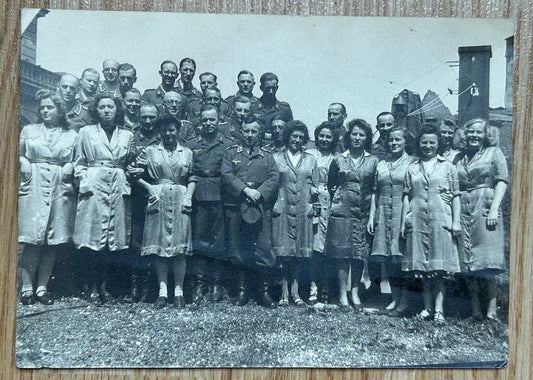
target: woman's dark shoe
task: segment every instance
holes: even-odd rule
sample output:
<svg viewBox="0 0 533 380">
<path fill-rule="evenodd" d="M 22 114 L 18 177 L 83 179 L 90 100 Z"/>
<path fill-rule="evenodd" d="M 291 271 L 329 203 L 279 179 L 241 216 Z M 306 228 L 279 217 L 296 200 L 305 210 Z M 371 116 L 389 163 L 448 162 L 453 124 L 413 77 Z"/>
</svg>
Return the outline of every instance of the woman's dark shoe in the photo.
<svg viewBox="0 0 533 380">
<path fill-rule="evenodd" d="M 308 305 L 299 297 L 298 297 L 294 299 L 294 304 L 298 307 L 305 307 Z"/>
<path fill-rule="evenodd" d="M 41 294 L 42 295 L 37 295 L 36 298 L 41 304 L 46 305 L 50 305 L 54 304 L 54 302 L 47 291 L 46 291 Z"/>
<path fill-rule="evenodd" d="M 185 304 L 184 297 L 182 296 L 176 296 L 178 297 L 174 297 L 174 306 L 179 309 L 181 309 L 185 308 Z"/>
<path fill-rule="evenodd" d="M 406 317 L 409 314 L 408 309 L 402 310 L 395 309 L 391 310 L 384 310 L 383 315 L 386 315 L 391 317 L 400 318 Z"/>
<path fill-rule="evenodd" d="M 241 288 L 237 296 L 236 303 L 236 305 L 241 306 L 242 306 L 246 305 L 249 301 L 249 296 L 247 290 L 243 288 Z"/>
<path fill-rule="evenodd" d="M 32 291 L 27 291 L 21 294 L 21 303 L 24 305 L 31 305 L 35 303 L 36 301 L 34 294 Z"/>
<path fill-rule="evenodd" d="M 161 309 L 165 307 L 167 303 L 167 298 L 165 297 L 158 297 L 158 298 L 154 304 L 154 307 L 157 309 Z"/>
<path fill-rule="evenodd" d="M 259 295 L 259 297 L 257 301 L 259 305 L 260 305 L 267 308 L 273 309 L 277 307 L 277 303 L 273 300 L 268 292 L 269 291 L 262 291 Z"/>
<path fill-rule="evenodd" d="M 347 313 L 352 311 L 353 310 L 351 306 L 350 305 L 346 305 L 340 304 L 339 306 L 339 310 L 342 312 Z"/>
<path fill-rule="evenodd" d="M 311 293 L 308 300 L 308 304 L 311 306 L 312 306 L 318 303 L 318 297 L 316 293 Z"/>
</svg>

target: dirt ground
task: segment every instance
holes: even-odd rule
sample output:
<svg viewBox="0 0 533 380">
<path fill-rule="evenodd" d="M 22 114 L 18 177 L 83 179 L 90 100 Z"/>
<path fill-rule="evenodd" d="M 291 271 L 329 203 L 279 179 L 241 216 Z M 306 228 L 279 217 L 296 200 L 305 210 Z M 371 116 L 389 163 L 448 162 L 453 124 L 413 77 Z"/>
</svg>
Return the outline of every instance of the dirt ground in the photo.
<svg viewBox="0 0 533 380">
<path fill-rule="evenodd" d="M 18 305 L 16 356 L 17 366 L 25 368 L 48 367 L 56 368 L 87 367 L 340 367 L 455 366 L 503 366 L 508 354 L 506 321 L 475 322 L 454 312 L 442 324 L 411 318 L 394 318 L 379 314 L 370 309 L 360 312 L 343 312 L 331 305 L 302 308 L 294 306 L 269 310 L 251 303 L 243 307 L 234 306 L 227 300 L 217 304 L 206 302 L 180 310 L 170 306 L 157 311 L 152 304 L 107 304 L 95 306 L 77 298 L 66 298 L 55 302 L 52 306 L 34 305 L 28 306 Z"/>
</svg>

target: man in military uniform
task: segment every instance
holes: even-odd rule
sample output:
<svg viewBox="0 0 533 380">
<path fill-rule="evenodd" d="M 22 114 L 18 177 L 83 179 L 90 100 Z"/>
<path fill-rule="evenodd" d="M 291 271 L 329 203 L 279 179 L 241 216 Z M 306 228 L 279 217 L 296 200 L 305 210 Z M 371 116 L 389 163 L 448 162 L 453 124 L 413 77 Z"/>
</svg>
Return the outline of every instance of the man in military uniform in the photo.
<svg viewBox="0 0 533 380">
<path fill-rule="evenodd" d="M 133 65 L 128 63 L 124 63 L 119 66 L 118 70 L 119 88 L 121 97 L 123 97 L 126 91 L 132 88 L 137 79 L 136 74 L 136 70 Z"/>
<path fill-rule="evenodd" d="M 192 120 L 195 118 L 199 117 L 200 110 L 204 105 L 209 104 L 206 99 L 206 91 L 208 90 L 217 89 L 217 76 L 211 73 L 207 72 L 200 75 L 200 85 L 202 93 L 202 97 L 193 99 L 188 101 L 186 105 L 186 112 L 188 120 Z M 212 102 L 216 102 L 215 106 L 219 107 L 221 111 L 225 114 L 228 108 L 228 105 L 226 101 L 222 100 L 221 93 L 220 95 L 220 102 L 217 98 L 216 100 L 211 99 Z"/>
<path fill-rule="evenodd" d="M 193 152 L 193 174 L 199 178 L 193 198 L 192 228 L 193 232 L 193 246 L 195 253 L 193 267 L 195 267 L 194 282 L 196 287 L 193 296 L 193 302 L 200 302 L 207 290 L 208 280 L 213 284 L 211 297 L 213 301 L 217 302 L 223 299 L 223 289 L 221 285 L 221 275 L 223 271 L 223 263 L 220 259 L 225 257 L 225 233 L 221 199 L 221 170 L 222 158 L 227 147 L 235 143 L 219 131 L 218 125 L 219 117 L 218 109 L 211 105 L 205 105 L 200 113 L 201 127 L 201 134 L 188 142 L 188 146 Z M 207 279 L 207 273 L 212 275 Z"/>
<path fill-rule="evenodd" d="M 376 118 L 377 122 L 376 129 L 379 134 L 377 141 L 372 144 L 371 154 L 375 155 L 378 159 L 382 160 L 386 157 L 388 153 L 386 145 L 387 144 L 388 132 L 391 129 L 395 126 L 395 119 L 392 113 L 384 111 L 378 114 Z"/>
<path fill-rule="evenodd" d="M 347 148 L 344 143 L 343 139 L 346 132 L 346 127 L 345 129 L 344 122 L 347 117 L 346 107 L 341 103 L 332 103 L 328 108 L 328 121 L 333 124 L 336 130 L 338 138 L 337 148 L 337 152 L 344 152 Z"/>
<path fill-rule="evenodd" d="M 257 102 L 258 98 L 254 96 L 252 92 L 255 85 L 254 76 L 249 70 L 243 70 L 238 73 L 237 82 L 238 90 L 236 94 L 228 97 L 225 100 L 228 104 L 227 114 L 231 116 L 234 110 L 235 99 L 239 97 L 244 97 L 249 99 L 252 104 L 254 104 Z"/>
<path fill-rule="evenodd" d="M 216 88 L 207 88 L 204 93 L 202 100 L 195 107 L 203 107 L 206 105 L 210 105 L 216 108 L 219 114 L 218 125 L 219 130 L 227 136 L 229 137 L 233 137 L 235 130 L 235 126 L 232 122 L 231 118 L 224 114 L 225 106 L 223 102 L 220 90 Z M 188 120 L 190 120 L 197 130 L 201 127 L 200 112 L 202 108 L 198 108 L 198 111 L 190 107 L 196 104 L 196 100 L 188 103 L 186 112 L 188 115 Z"/>
<path fill-rule="evenodd" d="M 81 104 L 76 99 L 80 85 L 78 78 L 71 74 L 65 73 L 61 77 L 57 87 L 57 93 L 65 102 L 67 111 L 66 118 L 69 124 L 69 127 L 77 131 L 83 126 L 90 124 L 91 120 L 89 115 L 88 108 L 84 109 Z"/>
<path fill-rule="evenodd" d="M 146 90 L 142 96 L 143 100 L 151 103 L 159 107 L 162 105 L 164 97 L 166 93 L 173 90 L 176 81 L 178 77 L 178 68 L 174 61 L 166 60 L 161 63 L 159 73 L 161 77 L 161 83 L 158 87 L 154 89 L 150 89 Z"/>
<path fill-rule="evenodd" d="M 196 64 L 194 60 L 190 58 L 185 58 L 180 61 L 179 68 L 179 73 L 180 77 L 175 84 L 174 90 L 183 96 L 185 96 L 188 103 L 194 99 L 201 99 L 202 95 L 201 91 L 194 87 L 192 83 L 196 69 Z"/>
<path fill-rule="evenodd" d="M 271 244 L 272 239 L 271 212 L 276 198 L 279 181 L 279 173 L 275 162 L 270 152 L 260 147 L 260 143 L 263 127 L 257 117 L 253 115 L 245 121 L 242 130 L 242 142 L 227 149 L 224 155 L 221 168 L 222 174 L 222 197 L 226 225 L 227 239 L 227 257 L 237 266 L 239 291 L 237 298 L 237 304 L 242 306 L 248 302 L 250 285 L 257 286 L 257 303 L 265 307 L 274 308 L 276 304 L 269 295 L 269 288 L 272 268 L 276 260 Z"/>
<path fill-rule="evenodd" d="M 238 143 L 242 137 L 241 130 L 245 120 L 250 116 L 252 104 L 250 100 L 243 96 L 238 96 L 234 98 L 234 107 L 233 111 L 231 115 L 225 117 L 228 123 L 228 130 L 232 139 L 233 137 Z"/>
<path fill-rule="evenodd" d="M 285 128 L 286 122 L 282 119 L 280 115 L 276 115 L 273 119 L 271 123 L 272 131 L 264 137 L 262 142 L 265 149 L 271 153 L 275 153 L 280 151 L 284 147 L 283 140 L 283 129 Z"/>
<path fill-rule="evenodd" d="M 139 115 L 139 126 L 134 132 L 134 136 L 131 149 L 132 162 L 127 169 L 128 175 L 132 184 L 131 191 L 132 217 L 131 221 L 132 235 L 131 243 L 132 263 L 131 294 L 131 302 L 137 302 L 146 299 L 148 288 L 147 284 L 148 280 L 148 270 L 149 262 L 148 257 L 141 256 L 140 253 L 144 228 L 145 210 L 147 203 L 147 194 L 145 189 L 136 182 L 143 171 L 138 166 L 138 158 L 144 149 L 148 146 L 154 144 L 159 144 L 160 140 L 159 132 L 155 127 L 156 121 L 158 117 L 158 109 L 153 103 L 144 103 L 140 106 Z M 131 94 L 132 90 L 126 91 L 126 98 Z"/>
<path fill-rule="evenodd" d="M 119 85 L 118 74 L 119 62 L 113 59 L 108 59 L 103 61 L 102 68 L 102 72 L 104 80 L 99 83 L 99 93 L 112 93 L 116 97 L 120 97 Z"/>
<path fill-rule="evenodd" d="M 161 113 L 172 116 L 179 120 L 181 124 L 178 133 L 178 137 L 181 143 L 185 145 L 187 144 L 187 141 L 196 136 L 196 132 L 191 121 L 185 120 L 183 116 L 184 112 L 183 110 L 184 106 L 184 98 L 178 93 L 172 90 L 165 93 L 163 100 Z"/>
<path fill-rule="evenodd" d="M 274 73 L 267 72 L 260 77 L 260 88 L 263 94 L 252 107 L 252 114 L 259 114 L 259 118 L 265 127 L 265 133 L 271 133 L 272 129 L 271 126 L 271 122 L 275 115 L 279 114 L 284 121 L 287 122 L 293 120 L 293 115 L 289 104 L 285 102 L 280 101 L 275 97 L 278 89 L 278 78 Z"/>
<path fill-rule="evenodd" d="M 141 102 L 141 94 L 136 88 L 132 88 L 128 90 L 127 89 L 122 100 L 124 111 L 124 126 L 134 132 L 140 127 L 140 121 L 139 114 Z"/>
</svg>

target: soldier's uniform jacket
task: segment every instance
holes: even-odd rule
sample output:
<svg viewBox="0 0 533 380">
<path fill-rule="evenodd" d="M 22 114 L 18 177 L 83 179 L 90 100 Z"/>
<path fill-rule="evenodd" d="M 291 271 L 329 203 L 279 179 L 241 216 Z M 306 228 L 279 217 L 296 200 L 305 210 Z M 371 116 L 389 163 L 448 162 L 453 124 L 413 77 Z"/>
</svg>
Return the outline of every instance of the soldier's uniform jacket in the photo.
<svg viewBox="0 0 533 380">
<path fill-rule="evenodd" d="M 160 114 L 165 111 L 164 110 L 163 105 L 163 100 L 165 95 L 167 91 L 164 90 L 160 84 L 156 89 L 149 89 L 145 90 L 145 91 L 141 97 L 141 99 L 145 101 L 153 104 L 157 107 Z"/>
<path fill-rule="evenodd" d="M 186 97 L 186 102 L 189 102 L 195 99 L 199 99 L 198 100 L 202 99 L 203 95 L 201 91 L 196 88 L 191 84 L 190 86 L 186 86 L 185 87 L 181 80 L 182 79 L 178 79 L 175 84 L 175 86 L 173 90 L 177 92 L 181 95 Z"/>
<path fill-rule="evenodd" d="M 136 122 L 132 121 L 126 116 L 124 118 L 124 128 L 128 129 L 135 133 L 140 127 L 140 122 Z"/>
<path fill-rule="evenodd" d="M 275 162 L 271 153 L 264 148 L 256 147 L 251 152 L 246 148 L 241 145 L 234 145 L 226 149 L 222 164 L 222 199 L 224 204 L 233 205 L 239 205 L 246 200 L 243 191 L 246 186 L 257 190 L 261 193 L 265 205 L 271 209 L 277 196 L 279 180 L 279 173 Z"/>
<path fill-rule="evenodd" d="M 191 100 L 186 104 L 185 108 L 185 112 L 187 120 L 191 121 L 196 118 L 199 118 L 201 109 L 205 104 L 203 97 L 202 99 L 195 99 Z M 221 113 L 227 115 L 229 106 L 225 100 L 222 100 L 219 108 Z"/>
<path fill-rule="evenodd" d="M 250 97 L 241 94 L 239 90 L 235 95 L 228 96 L 225 100 L 226 103 L 227 101 L 228 107 L 226 114 L 229 116 L 232 116 L 234 109 L 234 99 L 237 97 L 241 96 L 250 99 L 252 106 L 253 107 L 258 100 L 258 98 L 253 95 Z"/>
<path fill-rule="evenodd" d="M 221 182 L 221 166 L 224 153 L 229 146 L 234 145 L 234 141 L 218 132 L 212 142 L 208 142 L 204 137 L 200 136 L 194 138 L 188 141 L 187 146 L 193 151 L 193 173 L 198 179 L 197 186 L 193 196 L 194 201 L 220 202 L 221 198 L 220 190 Z"/>
<path fill-rule="evenodd" d="M 112 94 L 114 98 L 120 99 L 122 98 L 118 84 L 114 90 L 109 88 L 105 85 L 105 82 L 100 82 L 98 88 L 98 92 L 99 94 L 108 93 Z"/>
<path fill-rule="evenodd" d="M 371 154 L 375 156 L 380 160 L 382 160 L 386 158 L 388 154 L 387 150 L 385 146 L 385 140 L 380 137 L 376 142 L 372 144 L 371 153 Z"/>
<path fill-rule="evenodd" d="M 223 134 L 227 137 L 231 139 L 240 139 L 240 128 L 236 121 L 220 112 L 218 126 L 218 131 Z M 191 124 L 195 127 L 193 129 L 195 132 L 197 136 L 198 132 L 201 128 L 200 116 L 198 115 L 197 117 L 191 120 Z"/>
<path fill-rule="evenodd" d="M 90 102 L 85 102 L 77 101 L 70 111 L 68 111 L 65 115 L 70 128 L 76 131 L 76 132 L 80 130 L 80 128 L 84 126 L 93 124 L 92 119 L 89 114 L 89 108 Z"/>
<path fill-rule="evenodd" d="M 272 131 L 271 124 L 274 117 L 279 114 L 285 122 L 292 121 L 293 117 L 292 111 L 289 104 L 287 102 L 283 102 L 276 99 L 274 106 L 270 108 L 266 108 L 262 101 L 263 97 L 260 97 L 257 101 L 252 107 L 251 114 L 257 114 L 259 118 L 265 126 L 265 132 L 268 133 Z"/>
</svg>

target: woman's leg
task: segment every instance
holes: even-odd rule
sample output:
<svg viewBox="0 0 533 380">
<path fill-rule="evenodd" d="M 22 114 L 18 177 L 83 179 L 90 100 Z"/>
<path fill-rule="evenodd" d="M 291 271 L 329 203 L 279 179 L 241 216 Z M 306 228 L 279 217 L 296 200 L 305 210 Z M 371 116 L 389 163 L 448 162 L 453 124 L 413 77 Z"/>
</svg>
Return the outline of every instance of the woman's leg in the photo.
<svg viewBox="0 0 533 380">
<path fill-rule="evenodd" d="M 184 280 L 186 269 L 186 256 L 179 256 L 172 258 L 172 266 L 174 277 L 174 296 L 175 298 L 179 297 L 183 297 L 183 288 Z"/>
<path fill-rule="evenodd" d="M 309 304 L 315 304 L 318 300 L 318 288 L 317 284 L 323 285 L 323 281 L 321 281 L 321 276 L 320 272 L 322 260 L 322 253 L 314 251 L 311 259 L 311 276 L 310 287 Z"/>
<path fill-rule="evenodd" d="M 435 301 L 435 310 L 434 308 L 435 313 L 434 317 L 435 321 L 444 321 L 444 311 L 443 307 L 444 303 L 444 280 L 441 278 L 437 278 L 434 283 Z"/>
<path fill-rule="evenodd" d="M 294 258 L 291 261 L 290 276 L 291 274 L 291 296 L 293 300 L 294 300 L 296 304 L 300 304 L 303 302 L 299 294 L 299 285 L 302 271 L 305 270 L 304 267 L 309 267 L 309 259 L 304 258 L 300 259 Z"/>
<path fill-rule="evenodd" d="M 348 304 L 347 291 L 348 275 L 350 267 L 350 259 L 338 259 L 336 264 L 337 270 L 337 274 L 339 293 L 338 298 L 339 296 L 339 304 L 343 306 L 347 306 Z"/>
<path fill-rule="evenodd" d="M 482 314 L 481 309 L 479 297 L 479 283 L 477 278 L 472 276 L 466 276 L 466 283 L 470 297 L 471 301 L 472 309 L 472 316 L 477 319 L 482 318 Z"/>
<path fill-rule="evenodd" d="M 399 278 L 401 271 L 401 265 L 397 264 L 387 263 L 385 266 L 391 290 L 391 294 L 392 300 L 390 304 L 386 308 L 386 310 L 391 310 L 396 308 L 399 306 L 401 299 L 401 283 Z"/>
<path fill-rule="evenodd" d="M 40 258 L 38 273 L 37 285 L 36 294 L 39 297 L 46 293 L 49 280 L 51 276 L 55 261 L 56 255 L 56 251 L 57 247 L 53 246 L 47 246 L 43 248 Z"/>
<path fill-rule="evenodd" d="M 424 309 L 417 315 L 420 317 L 425 319 L 429 317 L 433 314 L 434 308 L 434 300 L 432 295 L 432 291 L 431 280 L 424 278 L 423 281 L 423 295 Z"/>
<path fill-rule="evenodd" d="M 154 256 L 154 262 L 155 270 L 159 287 L 159 294 L 158 298 L 155 303 L 155 307 L 159 309 L 164 307 L 168 298 L 168 290 L 167 286 L 168 280 L 168 259 L 157 256 Z"/>
<path fill-rule="evenodd" d="M 290 264 L 288 259 L 287 258 L 283 258 L 282 263 L 282 281 L 281 292 L 282 290 L 281 298 L 279 303 L 281 306 L 288 305 L 289 296 L 288 283 L 288 276 Z"/>
<path fill-rule="evenodd" d="M 486 316 L 490 319 L 497 319 L 497 290 L 495 278 L 491 277 L 486 279 L 488 303 L 487 312 Z"/>
<path fill-rule="evenodd" d="M 363 260 L 357 259 L 353 259 L 351 263 L 352 284 L 351 293 L 351 299 L 354 306 L 361 306 L 361 301 L 359 297 L 359 288 L 360 282 L 364 267 L 364 263 Z"/>
<path fill-rule="evenodd" d="M 38 266 L 41 247 L 35 245 L 23 243 L 19 243 L 18 249 L 20 253 L 19 256 L 19 262 L 18 264 L 21 270 L 22 288 L 22 296 L 24 297 L 23 302 L 27 300 L 32 303 L 29 297 L 33 297 L 33 282 Z"/>
</svg>

